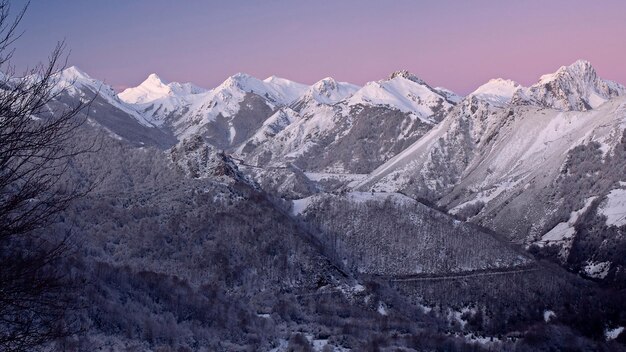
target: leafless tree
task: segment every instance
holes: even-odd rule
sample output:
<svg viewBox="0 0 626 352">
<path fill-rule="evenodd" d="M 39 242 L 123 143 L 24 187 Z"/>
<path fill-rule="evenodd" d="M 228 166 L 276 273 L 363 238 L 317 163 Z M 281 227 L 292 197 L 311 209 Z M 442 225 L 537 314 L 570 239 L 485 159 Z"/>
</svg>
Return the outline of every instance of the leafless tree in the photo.
<svg viewBox="0 0 626 352">
<path fill-rule="evenodd" d="M 24 75 L 17 76 L 11 62 L 13 44 L 20 36 L 18 26 L 26 11 L 26 6 L 16 15 L 11 14 L 9 0 L 0 0 L 0 113 L 0 350 L 7 351 L 30 350 L 72 331 L 66 319 L 71 298 L 68 294 L 66 276 L 58 264 L 68 256 L 70 246 L 68 234 L 60 236 L 51 234 L 46 228 L 56 216 L 85 191 L 60 181 L 70 166 L 73 157 L 90 149 L 78 148 L 72 141 L 76 132 L 88 117 L 83 111 L 89 103 L 79 102 L 73 106 L 62 104 L 57 99 L 64 90 L 56 78 L 64 65 L 64 43 L 58 43 L 46 62 L 26 71 Z"/>
</svg>

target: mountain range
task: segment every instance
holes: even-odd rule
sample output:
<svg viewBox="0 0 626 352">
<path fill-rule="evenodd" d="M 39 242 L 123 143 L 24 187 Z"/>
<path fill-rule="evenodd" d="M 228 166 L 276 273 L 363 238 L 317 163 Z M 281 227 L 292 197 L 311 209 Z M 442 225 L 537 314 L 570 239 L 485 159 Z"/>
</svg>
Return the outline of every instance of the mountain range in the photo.
<svg viewBox="0 0 626 352">
<path fill-rule="evenodd" d="M 122 291 L 122 279 L 98 277 L 96 289 L 87 293 L 102 303 L 88 313 L 98 335 L 117 336 L 110 345 L 146 340 L 135 333 L 140 323 L 101 319 L 103 314 L 130 309 L 139 316 L 157 316 L 163 336 L 171 328 L 189 347 L 198 341 L 225 339 L 236 345 L 258 337 L 257 348 L 282 350 L 273 338 L 285 338 L 284 330 L 302 329 L 309 341 L 323 340 L 336 346 L 359 346 L 363 335 L 328 323 L 328 306 L 339 306 L 338 319 L 348 324 L 353 314 L 367 333 L 394 337 L 388 348 L 410 346 L 403 333 L 423 333 L 422 327 L 413 323 L 427 318 L 443 326 L 442 335 L 476 343 L 470 332 L 492 337 L 481 344 L 506 350 L 517 343 L 514 331 L 524 324 L 549 323 L 553 313 L 567 326 L 587 326 L 575 319 L 582 309 L 599 306 L 611 313 L 617 303 L 612 300 L 580 300 L 571 308 L 572 295 L 598 289 L 623 290 L 626 276 L 626 87 L 599 77 L 590 62 L 581 60 L 543 76 L 529 88 L 507 79 L 492 79 L 465 97 L 431 85 L 408 71 L 396 71 L 387 78 L 360 86 L 327 77 L 309 86 L 274 76 L 261 80 L 240 72 L 211 90 L 188 83 L 166 82 L 154 73 L 139 85 L 119 93 L 73 66 L 56 75 L 62 93 L 54 103 L 68 106 L 89 100 L 87 136 L 105 135 L 102 158 L 80 158 L 68 182 L 81 182 L 82 175 L 100 172 L 103 176 L 90 198 L 76 205 L 68 219 L 87 213 L 72 225 L 92 237 L 85 241 L 86 260 L 113 276 L 123 274 L 167 291 L 175 285 L 166 280 L 158 285 L 145 272 L 180 278 L 193 297 L 207 305 L 200 289 L 211 287 L 212 297 L 231 312 L 218 329 L 201 319 L 187 320 L 174 302 L 144 301 L 142 285 Z M 625 321 L 608 313 L 603 325 L 584 336 L 597 338 Z M 238 318 L 248 328 L 245 337 L 228 334 Z M 221 316 L 218 308 L 207 308 L 213 318 Z M 312 303 L 320 295 L 329 295 L 325 303 Z M 383 316 L 387 323 L 368 325 Z M 329 341 L 328 335 L 342 336 L 341 340 Z M 495 338 L 505 332 L 510 338 Z"/>
<path fill-rule="evenodd" d="M 72 66 L 59 74 L 59 81 L 69 86 L 67 100 L 97 96 L 89 116 L 115 136 L 136 144 L 167 148 L 194 136 L 200 136 L 210 145 L 231 155 L 267 189 L 291 199 L 309 196 L 317 192 L 347 190 L 399 192 L 434 203 L 450 212 L 505 234 L 517 243 L 544 245 L 542 237 L 568 219 L 571 212 L 578 211 L 585 203 L 582 198 L 572 202 L 556 199 L 553 190 L 564 178 L 563 167 L 577 147 L 597 143 L 604 156 L 613 154 L 622 141 L 626 87 L 600 78 L 589 61 L 580 60 L 541 77 L 536 84 L 526 88 L 510 80 L 494 78 L 464 98 L 444 88 L 435 88 L 408 71 L 396 71 L 386 79 L 368 83 L 362 87 L 328 77 L 310 86 L 273 76 L 263 80 L 241 73 L 231 76 L 214 89 L 204 89 L 190 83 L 166 82 L 153 73 L 141 84 L 117 94 L 108 86 Z M 596 197 L 598 202 L 620 190 L 619 179 L 601 190 L 590 192 L 585 198 Z M 568 229 L 566 238 L 551 238 L 549 244 L 564 246 L 561 260 L 567 259 L 567 249 L 575 235 Z M 587 264 L 601 259 L 587 258 Z M 542 206 L 528 207 L 531 202 Z"/>
</svg>

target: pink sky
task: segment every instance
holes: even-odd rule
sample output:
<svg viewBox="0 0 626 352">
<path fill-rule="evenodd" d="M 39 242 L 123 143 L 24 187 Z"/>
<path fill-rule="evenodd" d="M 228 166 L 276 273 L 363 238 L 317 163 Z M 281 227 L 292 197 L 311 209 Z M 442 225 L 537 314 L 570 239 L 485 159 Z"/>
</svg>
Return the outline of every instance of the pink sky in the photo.
<svg viewBox="0 0 626 352">
<path fill-rule="evenodd" d="M 513 1 L 488 0 L 460 1 L 329 1 L 238 1 L 216 2 L 194 1 L 127 1 L 115 0 L 103 2 L 70 0 L 59 3 L 33 2 L 24 22 L 26 32 L 19 44 L 15 59 L 22 63 L 31 64 L 45 57 L 56 41 L 65 38 L 71 51 L 70 63 L 118 88 L 137 85 L 150 73 L 155 72 L 170 81 L 190 81 L 210 89 L 235 72 L 245 72 L 260 78 L 275 75 L 306 83 L 312 83 L 327 76 L 359 84 L 384 78 L 395 70 L 408 69 L 434 86 L 442 86 L 465 95 L 491 78 L 511 78 L 525 85 L 533 84 L 542 74 L 551 72 L 580 58 L 590 60 L 602 77 L 626 84 L 626 1 L 537 0 Z"/>
</svg>

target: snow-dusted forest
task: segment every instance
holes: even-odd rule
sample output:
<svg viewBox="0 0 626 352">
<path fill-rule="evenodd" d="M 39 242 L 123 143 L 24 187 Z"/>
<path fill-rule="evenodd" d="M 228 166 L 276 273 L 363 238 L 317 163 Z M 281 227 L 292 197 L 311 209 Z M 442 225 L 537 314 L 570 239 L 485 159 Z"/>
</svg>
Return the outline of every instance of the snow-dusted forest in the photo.
<svg viewBox="0 0 626 352">
<path fill-rule="evenodd" d="M 600 77 L 590 62 L 582 59 L 543 76 L 528 87 L 507 79 L 492 79 L 466 96 L 432 85 L 404 69 L 362 86 L 327 77 L 310 85 L 272 76 L 264 80 L 239 72 L 209 90 L 190 83 L 169 82 L 152 73 L 140 85 L 119 91 L 65 61 L 66 45 L 60 42 L 45 63 L 20 75 L 12 67 L 12 46 L 20 37 L 19 26 L 23 14 L 0 0 L 0 212 L 0 351 L 626 351 L 626 97 L 626 86 Z"/>
</svg>

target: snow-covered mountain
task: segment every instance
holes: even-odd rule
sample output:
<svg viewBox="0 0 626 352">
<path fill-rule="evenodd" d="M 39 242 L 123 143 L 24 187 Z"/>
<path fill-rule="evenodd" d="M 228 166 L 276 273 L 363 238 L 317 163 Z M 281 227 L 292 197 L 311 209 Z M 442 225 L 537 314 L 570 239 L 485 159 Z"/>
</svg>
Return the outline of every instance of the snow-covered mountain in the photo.
<svg viewBox="0 0 626 352">
<path fill-rule="evenodd" d="M 562 110 L 586 111 L 596 108 L 612 98 L 626 93 L 626 88 L 617 83 L 599 78 L 595 69 L 588 61 L 579 60 L 572 64 L 560 68 L 554 73 L 545 75 L 540 78 L 539 82 L 529 88 L 516 91 L 513 101 L 517 103 L 524 103 Z"/>
<path fill-rule="evenodd" d="M 574 235 L 574 223 L 583 226 L 573 214 L 577 212 L 596 211 L 589 205 L 592 199 L 603 200 L 613 190 L 620 188 L 623 172 L 617 171 L 623 163 L 619 157 L 626 125 L 626 99 L 622 86 L 597 78 L 593 68 L 580 61 L 568 67 L 559 69 L 555 74 L 542 77 L 539 83 L 529 88 L 520 87 L 511 81 L 494 80 L 481 87 L 452 109 L 443 121 L 415 143 L 375 170 L 355 186 L 357 190 L 400 192 L 436 202 L 458 216 L 474 221 L 523 243 L 534 243 L 560 223 L 557 233 L 571 233 L 568 241 L 557 241 L 561 245 L 571 245 Z M 593 257 L 582 257 L 576 261 L 592 261 Z M 554 242 L 554 231 L 546 238 Z M 582 165 L 572 170 L 571 163 Z"/>
<path fill-rule="evenodd" d="M 585 111 L 599 106 L 610 99 L 626 93 L 623 87 L 615 83 L 598 78 L 593 68 L 586 61 L 578 61 L 570 66 L 561 68 L 553 75 L 544 75 L 538 83 L 529 88 L 525 88 L 512 81 L 499 79 L 490 81 L 476 90 L 455 107 L 438 126 L 395 158 L 374 171 L 368 179 L 363 181 L 361 186 L 372 185 L 384 178 L 397 178 L 389 174 L 405 173 L 401 169 L 414 167 L 424 180 L 421 192 L 438 194 L 443 190 L 455 184 L 472 162 L 472 157 L 483 155 L 503 135 L 506 127 L 519 136 L 521 144 L 501 143 L 495 151 L 510 156 L 513 148 L 519 148 L 520 152 L 530 153 L 527 143 L 544 136 L 547 144 L 552 140 L 562 140 L 572 126 L 578 126 L 586 131 L 591 131 L 596 125 L 597 117 L 592 124 L 587 123 L 579 125 L 583 118 L 567 120 L 568 113 L 562 111 Z M 549 116 L 528 126 L 509 127 L 517 123 L 525 123 L 538 115 L 554 116 L 555 120 L 551 125 Z M 570 139 L 570 148 L 583 141 Z M 397 187 L 383 181 L 381 187 Z M 549 127 L 554 131 L 536 130 Z M 436 174 L 445 174 L 444 180 Z M 436 172 L 437 167 L 444 168 Z M 603 100 L 598 100 L 601 95 Z"/>
<path fill-rule="evenodd" d="M 398 71 L 385 80 L 368 83 L 364 88 L 328 77 L 310 86 L 274 76 L 261 80 L 243 73 L 235 74 L 213 89 L 206 90 L 189 83 L 166 82 L 155 74 L 151 74 L 139 86 L 127 89 L 116 96 L 110 87 L 101 96 L 140 124 L 174 135 L 179 141 L 200 134 L 216 148 L 236 152 L 254 163 L 279 163 L 296 161 L 306 170 L 358 173 L 368 172 L 400 151 L 433 127 L 460 98 L 444 88 L 433 88 L 420 79 L 406 71 Z M 81 73 L 70 93 L 79 97 L 77 90 L 87 85 L 94 91 L 101 83 Z"/>
<path fill-rule="evenodd" d="M 75 66 L 71 66 L 61 71 L 54 76 L 57 85 L 63 88 L 64 92 L 70 95 L 78 96 L 85 101 L 94 97 L 93 93 L 97 93 L 98 97 L 105 100 L 114 107 L 123 111 L 131 116 L 138 122 L 146 126 L 154 127 L 149 120 L 137 111 L 133 109 L 119 99 L 112 87 L 101 81 L 92 78 L 86 73 Z"/>
<path fill-rule="evenodd" d="M 293 162 L 305 171 L 332 173 L 367 173 L 396 154 L 436 125 L 458 100 L 458 96 L 443 89 L 434 89 L 420 79 L 406 71 L 400 71 L 393 74 L 386 80 L 371 82 L 360 88 L 347 83 L 340 83 L 328 78 L 314 84 L 303 97 L 291 106 L 301 117 L 261 144 L 257 138 L 240 149 L 250 163 L 257 164 Z"/>
<path fill-rule="evenodd" d="M 214 89 L 204 90 L 189 84 L 167 83 L 152 74 L 139 87 L 127 89 L 116 97 L 112 89 L 73 67 L 61 74 L 62 81 L 73 83 L 69 94 L 84 98 L 86 92 L 99 91 L 103 102 L 118 113 L 121 119 L 145 126 L 142 130 L 157 131 L 171 140 L 170 129 L 179 141 L 199 135 L 216 149 L 235 153 L 247 164 L 263 168 L 248 171 L 256 174 L 260 182 L 295 196 L 302 196 L 322 190 L 316 180 L 336 178 L 335 188 L 356 181 L 360 190 L 400 191 L 435 201 L 461 215 L 471 214 L 475 220 L 519 239 L 527 228 L 511 226 L 510 216 L 487 223 L 483 219 L 491 208 L 501 211 L 507 208 L 493 199 L 509 199 L 510 193 L 531 196 L 531 187 L 521 180 L 540 178 L 544 187 L 554 181 L 570 150 L 578 145 L 592 141 L 600 142 L 605 153 L 617 144 L 620 105 L 613 105 L 626 90 L 621 85 L 599 78 L 591 65 L 585 61 L 578 61 L 549 75 L 542 76 L 538 83 L 528 88 L 509 80 L 499 79 L 491 80 L 463 99 L 442 88 L 434 88 L 408 71 L 397 71 L 387 79 L 369 83 L 362 87 L 328 78 L 307 86 L 274 76 L 261 80 L 245 74 L 236 74 Z M 105 127 L 118 135 L 124 135 L 120 125 L 100 117 Z M 531 236 L 541 236 L 544 229 L 538 224 Z"/>
<path fill-rule="evenodd" d="M 501 106 L 509 103 L 515 94 L 517 90 L 522 89 L 522 86 L 516 82 L 498 78 L 500 79 L 493 79 L 478 88 L 469 95 L 474 96 L 480 100 L 484 100 L 493 105 Z"/>
<path fill-rule="evenodd" d="M 593 69 L 578 61 L 527 89 L 504 79 L 491 80 L 463 99 L 442 88 L 434 88 L 405 70 L 361 87 L 327 78 L 310 86 L 275 77 L 262 80 L 243 74 L 234 75 L 212 90 L 176 83 L 166 83 L 154 75 L 137 87 L 116 95 L 111 88 L 72 67 L 58 75 L 61 84 L 70 85 L 54 104 L 70 104 L 97 96 L 90 107 L 90 122 L 76 138 L 77 145 L 88 144 L 102 127 L 111 135 L 95 153 L 80 154 L 68 165 L 67 185 L 95 181 L 93 191 L 56 217 L 52 234 L 82 233 L 76 259 L 63 264 L 89 304 L 77 317 L 88 326 L 90 337 L 67 341 L 66 345 L 87 350 L 93 345 L 122 349 L 186 348 L 275 350 L 338 349 L 436 349 L 445 342 L 451 349 L 539 350 L 550 333 L 558 337 L 545 343 L 546 348 L 577 347 L 581 350 L 608 350 L 617 345 L 568 344 L 570 338 L 586 330 L 603 344 L 605 333 L 625 325 L 620 290 L 609 291 L 538 258 L 553 258 L 575 273 L 623 288 L 626 281 L 626 96 L 621 86 L 596 77 Z M 524 244 L 532 255 L 510 241 Z M 458 343 L 472 339 L 471 346 Z"/>
<path fill-rule="evenodd" d="M 138 104 L 147 103 L 152 101 L 170 96 L 184 96 L 206 92 L 206 90 L 191 83 L 179 83 L 177 82 L 167 83 L 161 79 L 158 75 L 153 73 L 148 76 L 139 86 L 126 89 L 117 95 L 118 97 L 125 102 L 132 104 Z"/>
<path fill-rule="evenodd" d="M 156 75 L 152 75 L 138 87 L 125 90 L 120 96 L 133 105 L 135 109 L 150 117 L 157 124 L 171 128 L 180 140 L 196 134 L 204 134 L 218 148 L 229 149 L 254 135 L 263 122 L 279 108 L 287 105 L 301 96 L 308 87 L 298 83 L 272 76 L 263 81 L 245 74 L 239 73 L 230 77 L 217 87 L 210 90 L 201 90 L 187 84 L 163 83 Z"/>
<path fill-rule="evenodd" d="M 307 89 L 303 96 L 296 102 L 293 104 L 297 111 L 299 106 L 310 103 L 312 100 L 320 104 L 332 105 L 351 96 L 361 88 L 359 86 L 346 82 L 339 82 L 330 76 L 317 82 Z"/>
<path fill-rule="evenodd" d="M 60 92 L 56 99 L 55 103 L 66 104 L 70 106 L 76 106 L 77 102 L 88 103 L 88 107 L 82 111 L 93 122 L 104 129 L 115 138 L 122 139 L 134 145 L 147 145 L 165 148 L 169 147 L 175 143 L 175 138 L 167 128 L 159 128 L 150 117 L 135 109 L 135 107 L 126 103 L 119 98 L 113 88 L 101 81 L 92 78 L 75 66 L 71 66 L 56 74 L 53 78 Z"/>
<path fill-rule="evenodd" d="M 442 112 L 459 101 L 459 97 L 447 91 L 434 89 L 419 78 L 407 71 L 397 71 L 392 74 L 389 79 L 375 82 L 371 82 L 367 84 L 348 99 L 347 104 L 349 106 L 361 105 L 382 106 L 388 106 L 413 115 L 425 122 L 435 122 L 442 117 Z"/>
</svg>

